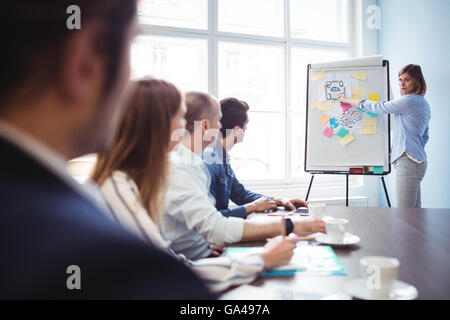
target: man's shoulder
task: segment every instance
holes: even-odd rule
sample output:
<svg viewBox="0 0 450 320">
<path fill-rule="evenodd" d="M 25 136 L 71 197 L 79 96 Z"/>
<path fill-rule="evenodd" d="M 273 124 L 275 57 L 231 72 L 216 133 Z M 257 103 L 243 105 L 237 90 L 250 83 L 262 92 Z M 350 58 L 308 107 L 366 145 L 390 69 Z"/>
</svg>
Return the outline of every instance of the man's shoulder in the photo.
<svg viewBox="0 0 450 320">
<path fill-rule="evenodd" d="M 153 247 L 145 244 L 109 220 L 99 208 L 79 194 L 69 189 L 59 189 L 46 184 L 26 185 L 20 182 L 7 184 L 0 181 L 2 212 L 0 216 L 0 231 L 8 246 L 0 246 L 0 256 L 3 261 L 7 261 L 5 268 L 8 272 L 8 279 L 2 279 L 3 297 L 10 298 L 19 297 L 46 298 L 157 298 L 161 295 L 168 297 L 184 296 L 180 293 L 159 292 L 157 287 L 164 287 L 164 282 L 168 281 L 170 272 L 179 273 L 182 280 L 194 286 L 200 296 L 207 296 L 207 293 L 189 271 L 164 253 Z M 66 272 L 69 266 L 80 267 L 82 280 L 82 290 L 68 290 L 65 283 L 70 275 Z M 143 281 L 135 288 L 128 287 L 135 281 Z M 137 278 L 131 275 L 133 271 L 142 273 Z M 172 283 L 167 283 L 167 287 L 178 288 Z"/>
</svg>

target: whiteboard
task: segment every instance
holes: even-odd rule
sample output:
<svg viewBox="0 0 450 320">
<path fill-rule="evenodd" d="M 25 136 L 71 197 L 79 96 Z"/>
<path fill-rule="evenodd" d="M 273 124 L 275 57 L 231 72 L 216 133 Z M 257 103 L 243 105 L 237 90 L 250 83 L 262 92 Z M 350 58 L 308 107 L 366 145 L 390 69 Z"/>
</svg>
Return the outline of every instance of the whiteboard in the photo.
<svg viewBox="0 0 450 320">
<path fill-rule="evenodd" d="M 344 91 L 346 96 L 351 97 L 352 92 L 358 96 L 358 88 L 365 88 L 362 98 L 368 100 L 370 94 L 377 94 L 380 101 L 389 100 L 390 96 L 389 87 L 389 63 L 380 56 L 370 57 L 337 61 L 308 65 L 305 148 L 305 171 L 313 173 L 349 173 L 351 168 L 364 168 L 364 174 L 373 174 L 373 167 L 383 167 L 383 174 L 390 173 L 390 116 L 384 114 L 370 115 L 358 108 L 353 107 L 348 110 L 343 109 L 340 103 L 336 100 L 337 94 Z M 354 139 L 344 147 L 340 142 L 342 138 L 337 134 L 343 127 Z M 367 124 L 372 124 L 376 121 L 376 134 L 367 134 L 364 128 Z M 355 71 L 365 76 L 365 81 L 353 75 Z M 334 134 L 326 136 L 324 132 L 327 126 Z M 326 116 L 320 123 L 319 119 L 324 115 Z M 327 118 L 332 119 L 324 123 Z M 371 118 L 377 120 L 366 120 Z"/>
</svg>

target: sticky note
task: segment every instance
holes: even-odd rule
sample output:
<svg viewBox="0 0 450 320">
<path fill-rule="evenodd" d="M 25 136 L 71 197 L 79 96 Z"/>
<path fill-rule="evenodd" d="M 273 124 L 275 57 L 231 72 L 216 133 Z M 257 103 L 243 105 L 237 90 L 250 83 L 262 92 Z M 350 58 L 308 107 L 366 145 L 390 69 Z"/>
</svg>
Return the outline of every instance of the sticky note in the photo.
<svg viewBox="0 0 450 320">
<path fill-rule="evenodd" d="M 366 113 L 371 117 L 377 117 L 377 114 L 376 113 L 368 112 Z"/>
<path fill-rule="evenodd" d="M 337 122 L 335 118 L 331 118 L 330 121 L 330 128 L 333 129 L 337 128 L 339 124 Z"/>
<path fill-rule="evenodd" d="M 376 174 L 383 174 L 383 167 L 373 167 L 373 173 Z"/>
<path fill-rule="evenodd" d="M 323 111 L 327 111 L 332 109 L 332 105 L 331 102 L 322 102 L 320 106 L 317 110 L 321 112 Z"/>
<path fill-rule="evenodd" d="M 344 137 L 340 139 L 339 138 L 339 143 L 343 146 L 345 146 L 352 142 L 355 138 L 354 139 L 353 135 L 349 134 Z"/>
<path fill-rule="evenodd" d="M 367 73 L 366 73 L 355 71 L 354 73 L 353 71 L 352 78 L 365 81 L 367 78 Z"/>
<path fill-rule="evenodd" d="M 317 81 L 323 79 L 325 77 L 325 73 L 323 71 L 319 71 L 321 72 L 314 73 L 311 75 L 311 79 L 314 81 Z"/>
<path fill-rule="evenodd" d="M 325 115 L 323 115 L 318 119 L 321 124 L 323 125 L 329 121 L 329 117 L 324 114 Z"/>
<path fill-rule="evenodd" d="M 361 129 L 361 134 L 368 135 L 375 135 L 377 131 L 376 127 L 365 127 Z"/>
<path fill-rule="evenodd" d="M 375 94 L 369 94 L 369 99 L 370 101 L 374 101 L 379 102 L 379 97 L 378 93 L 373 93 Z"/>
<path fill-rule="evenodd" d="M 348 134 L 349 134 L 349 131 L 347 129 L 343 128 L 342 128 L 338 131 L 337 135 L 338 135 L 343 138 L 344 137 Z"/>
<path fill-rule="evenodd" d="M 352 98 L 357 100 L 361 100 L 364 99 L 365 95 L 365 93 L 366 89 L 361 87 L 352 87 Z"/>
<path fill-rule="evenodd" d="M 377 119 L 375 118 L 365 118 L 361 119 L 363 120 L 363 126 L 366 127 L 376 127 L 377 125 Z"/>
<path fill-rule="evenodd" d="M 335 132 L 331 129 L 327 127 L 326 127 L 324 131 L 323 132 L 323 133 L 326 137 L 331 138 L 331 137 L 334 133 Z"/>
<path fill-rule="evenodd" d="M 311 109 L 319 109 L 322 103 L 321 101 L 316 100 L 314 101 L 310 101 L 310 105 Z"/>
<path fill-rule="evenodd" d="M 350 104 L 347 104 L 341 103 L 341 108 L 342 108 L 344 112 L 348 110 L 352 107 Z"/>
</svg>

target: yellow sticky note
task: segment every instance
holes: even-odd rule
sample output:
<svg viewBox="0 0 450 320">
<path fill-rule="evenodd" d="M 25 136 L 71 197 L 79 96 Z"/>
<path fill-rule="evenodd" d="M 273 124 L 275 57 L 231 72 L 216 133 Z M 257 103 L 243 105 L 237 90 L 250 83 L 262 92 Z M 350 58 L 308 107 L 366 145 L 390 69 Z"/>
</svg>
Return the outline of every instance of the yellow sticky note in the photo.
<svg viewBox="0 0 450 320">
<path fill-rule="evenodd" d="M 365 93 L 366 89 L 361 87 L 352 87 L 352 98 L 357 100 L 361 100 L 364 99 L 365 95 Z"/>
<path fill-rule="evenodd" d="M 323 102 L 319 101 L 315 100 L 317 101 L 311 101 L 310 104 L 310 108 L 313 109 L 319 109 L 321 107 L 322 103 Z"/>
<path fill-rule="evenodd" d="M 320 118 L 319 116 L 319 119 L 318 119 L 321 124 L 323 125 L 329 121 L 329 117 L 327 115 L 323 114 Z"/>
<path fill-rule="evenodd" d="M 377 118 L 364 118 L 362 119 L 363 121 L 363 126 L 366 127 L 376 127 L 377 125 Z"/>
<path fill-rule="evenodd" d="M 355 139 L 353 135 L 351 134 L 347 134 L 347 135 L 340 139 L 339 138 L 339 143 L 343 146 L 345 146 L 352 142 Z"/>
<path fill-rule="evenodd" d="M 361 80 L 365 81 L 367 78 L 367 73 L 366 73 L 355 71 L 354 73 L 353 71 L 352 78 L 354 78 L 360 80 Z"/>
<path fill-rule="evenodd" d="M 323 71 L 319 71 L 321 72 L 314 73 L 311 75 L 311 79 L 314 81 L 320 80 L 324 78 L 325 77 L 325 73 Z"/>
<path fill-rule="evenodd" d="M 362 128 L 361 134 L 368 135 L 375 135 L 377 130 L 375 126 L 371 126 L 373 127 L 366 127 Z"/>
<path fill-rule="evenodd" d="M 323 111 L 327 111 L 332 109 L 332 105 L 331 102 L 322 102 L 320 108 L 319 106 L 318 111 L 322 112 Z"/>
<path fill-rule="evenodd" d="M 378 93 L 373 93 L 375 94 L 369 94 L 369 99 L 370 101 L 374 101 L 379 102 L 379 97 Z"/>
</svg>

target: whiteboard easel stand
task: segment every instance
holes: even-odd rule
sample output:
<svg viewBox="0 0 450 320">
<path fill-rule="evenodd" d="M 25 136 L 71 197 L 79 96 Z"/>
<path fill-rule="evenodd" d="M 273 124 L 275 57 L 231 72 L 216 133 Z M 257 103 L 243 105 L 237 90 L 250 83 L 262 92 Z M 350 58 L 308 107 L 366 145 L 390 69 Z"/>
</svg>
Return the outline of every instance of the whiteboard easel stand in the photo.
<svg viewBox="0 0 450 320">
<path fill-rule="evenodd" d="M 346 173 L 346 207 L 350 206 L 349 205 L 349 177 L 350 173 Z M 387 190 L 384 178 L 384 175 L 382 175 L 381 178 L 382 183 L 388 205 L 388 207 L 391 207 L 391 204 Z M 308 189 L 305 201 L 308 201 L 309 196 L 314 178 L 315 174 L 312 174 Z"/>
</svg>

